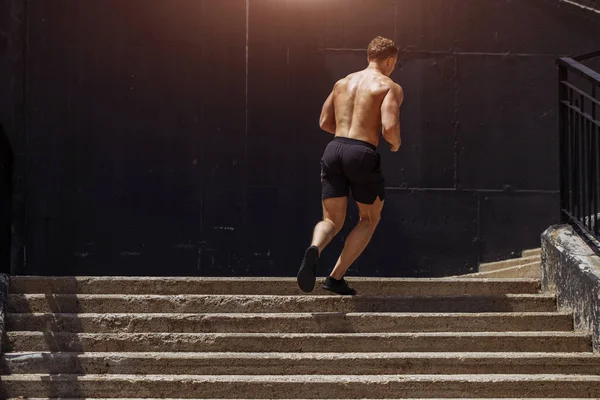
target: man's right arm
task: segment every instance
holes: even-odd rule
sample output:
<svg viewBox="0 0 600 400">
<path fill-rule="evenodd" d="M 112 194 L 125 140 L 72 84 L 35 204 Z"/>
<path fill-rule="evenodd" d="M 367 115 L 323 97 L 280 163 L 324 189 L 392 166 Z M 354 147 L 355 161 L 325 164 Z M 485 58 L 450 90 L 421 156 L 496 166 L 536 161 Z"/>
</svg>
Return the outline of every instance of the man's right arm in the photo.
<svg viewBox="0 0 600 400">
<path fill-rule="evenodd" d="M 404 94 L 402 88 L 393 82 L 392 86 L 386 95 L 381 106 L 382 124 L 382 133 L 386 141 L 390 144 L 392 152 L 397 152 L 401 145 L 400 124 L 399 115 L 401 106 L 404 99 Z"/>
</svg>

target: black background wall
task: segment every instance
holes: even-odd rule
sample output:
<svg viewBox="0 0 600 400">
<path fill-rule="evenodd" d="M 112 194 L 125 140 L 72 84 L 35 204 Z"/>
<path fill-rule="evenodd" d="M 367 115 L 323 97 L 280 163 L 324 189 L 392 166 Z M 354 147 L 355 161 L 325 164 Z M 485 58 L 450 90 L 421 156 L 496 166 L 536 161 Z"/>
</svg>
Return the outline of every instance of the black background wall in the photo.
<svg viewBox="0 0 600 400">
<path fill-rule="evenodd" d="M 13 166 L 14 158 L 10 144 L 1 124 L 0 127 L 0 273 L 10 273 L 10 238 L 12 214 L 12 186 Z"/>
<path fill-rule="evenodd" d="M 25 209 L 24 196 L 25 190 L 24 186 L 26 137 L 24 127 L 25 117 L 24 113 L 25 109 L 23 100 L 25 64 L 24 59 L 24 47 L 25 29 L 23 9 L 23 2 L 0 0 L 0 272 L 9 272 L 10 253 L 16 255 L 12 263 L 14 267 L 23 265 L 22 251 L 25 232 L 25 219 L 23 218 Z M 11 241 L 11 219 L 14 234 Z M 19 153 L 15 154 L 15 147 L 19 148 Z M 11 252 L 11 243 L 14 251 Z"/>
<path fill-rule="evenodd" d="M 317 122 L 322 103 L 336 80 L 366 66 L 366 46 L 376 34 L 394 38 L 402 48 L 402 66 L 392 75 L 405 89 L 406 101 L 402 109 L 403 149 L 394 155 L 382 143 L 381 152 L 389 190 L 382 223 L 365 255 L 350 269 L 354 275 L 437 276 L 473 272 L 479 262 L 516 255 L 521 249 L 538 246 L 541 231 L 558 220 L 558 189 L 555 57 L 590 51 L 600 47 L 599 18 L 553 0 L 195 0 L 0 0 L 0 115 L 15 150 L 15 223 L 13 272 L 33 274 L 264 275 L 293 275 L 320 214 L 319 158 L 330 136 L 318 129 Z M 323 256 L 323 273 L 332 266 L 345 236 L 357 219 L 353 211 L 342 234 Z"/>
</svg>

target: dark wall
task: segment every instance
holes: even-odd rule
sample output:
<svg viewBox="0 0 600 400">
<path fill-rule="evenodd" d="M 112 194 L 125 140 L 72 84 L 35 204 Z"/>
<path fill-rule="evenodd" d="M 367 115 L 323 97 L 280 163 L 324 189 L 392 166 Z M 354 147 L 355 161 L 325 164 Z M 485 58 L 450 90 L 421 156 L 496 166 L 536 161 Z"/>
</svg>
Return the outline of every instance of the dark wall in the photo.
<svg viewBox="0 0 600 400">
<path fill-rule="evenodd" d="M 256 275 L 293 275 L 320 214 L 319 158 L 330 136 L 318 129 L 317 122 L 322 103 L 336 80 L 366 66 L 366 45 L 376 35 L 393 37 L 402 48 L 402 66 L 392 77 L 403 85 L 407 98 L 402 110 L 403 149 L 392 155 L 383 144 L 381 152 L 389 190 L 383 220 L 366 254 L 350 269 L 355 275 L 436 276 L 472 272 L 480 261 L 508 257 L 525 248 L 538 246 L 541 231 L 558 220 L 555 57 L 597 49 L 600 27 L 597 19 L 552 0 L 332 0 L 310 1 L 260 0 L 109 0 L 89 2 L 78 0 L 29 0 L 24 11 L 18 1 L 0 0 L 2 10 L 27 16 L 10 20 L 0 11 L 0 21 L 13 36 L 12 59 L 0 82 L 11 81 L 17 90 L 0 96 L 4 118 L 24 117 L 10 124 L 11 137 L 23 161 L 16 164 L 22 185 L 14 189 L 24 205 L 16 235 L 23 239 L 14 262 L 14 272 L 45 274 Z M 357 218 L 353 209 L 343 233 L 323 255 L 323 273 L 331 268 L 343 239 Z"/>
<path fill-rule="evenodd" d="M 24 239 L 26 234 L 25 215 L 25 196 L 26 146 L 24 90 L 25 80 L 25 55 L 26 22 L 24 6 L 24 2 L 16 0 L 0 0 L 0 272 L 8 272 L 11 253 L 13 265 L 24 265 Z"/>
<path fill-rule="evenodd" d="M 14 157 L 11 146 L 1 124 L 0 125 L 0 273 L 10 273 L 10 246 L 11 244 L 10 237 L 12 217 L 12 198 L 13 196 L 12 189 Z"/>
<path fill-rule="evenodd" d="M 600 2 L 597 0 L 569 0 L 570 2 L 588 10 L 593 11 L 591 10 L 600 11 Z"/>
</svg>

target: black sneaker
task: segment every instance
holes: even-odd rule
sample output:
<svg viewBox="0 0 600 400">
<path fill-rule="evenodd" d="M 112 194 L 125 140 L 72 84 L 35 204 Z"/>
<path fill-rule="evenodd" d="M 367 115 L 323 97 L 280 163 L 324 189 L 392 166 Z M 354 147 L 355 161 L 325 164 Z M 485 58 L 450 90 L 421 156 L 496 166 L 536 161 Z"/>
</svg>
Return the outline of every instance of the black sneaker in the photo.
<svg viewBox="0 0 600 400">
<path fill-rule="evenodd" d="M 348 286 L 347 282 L 342 278 L 341 280 L 337 280 L 329 276 L 323 285 L 322 288 L 331 292 L 342 295 L 348 295 L 353 296 L 357 294 L 356 290 Z"/>
<path fill-rule="evenodd" d="M 310 246 L 306 251 L 303 258 L 300 269 L 298 273 L 297 278 L 298 285 L 303 292 L 312 292 L 314 288 L 315 284 L 316 276 L 316 270 L 318 262 L 319 256 L 319 249 L 315 246 Z"/>
</svg>

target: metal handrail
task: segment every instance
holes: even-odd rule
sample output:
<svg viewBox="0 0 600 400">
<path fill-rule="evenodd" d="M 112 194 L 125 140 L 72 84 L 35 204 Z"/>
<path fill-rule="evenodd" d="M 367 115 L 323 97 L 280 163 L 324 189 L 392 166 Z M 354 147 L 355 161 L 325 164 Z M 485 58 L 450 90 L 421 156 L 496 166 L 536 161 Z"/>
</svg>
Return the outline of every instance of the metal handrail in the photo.
<svg viewBox="0 0 600 400">
<path fill-rule="evenodd" d="M 597 72 L 586 66 L 579 61 L 575 60 L 580 58 L 578 57 L 574 58 L 566 57 L 563 58 L 559 58 L 557 62 L 560 67 L 564 67 L 568 68 L 570 72 L 574 72 L 583 77 L 593 82 L 600 83 L 600 73 Z M 588 57 L 583 60 L 591 59 L 593 57 Z M 599 54 L 594 57 L 600 56 Z M 589 54 L 595 54 L 594 52 Z"/>
<path fill-rule="evenodd" d="M 558 59 L 559 118 L 561 218 L 563 223 L 568 223 L 586 239 L 593 249 L 600 255 L 600 103 L 600 74 L 580 62 L 600 56 L 600 50 L 571 58 L 567 57 Z"/>
</svg>

